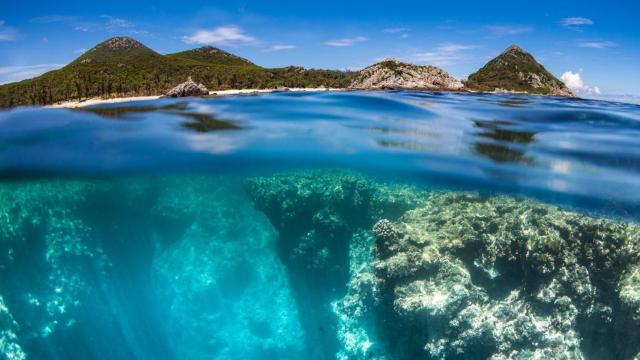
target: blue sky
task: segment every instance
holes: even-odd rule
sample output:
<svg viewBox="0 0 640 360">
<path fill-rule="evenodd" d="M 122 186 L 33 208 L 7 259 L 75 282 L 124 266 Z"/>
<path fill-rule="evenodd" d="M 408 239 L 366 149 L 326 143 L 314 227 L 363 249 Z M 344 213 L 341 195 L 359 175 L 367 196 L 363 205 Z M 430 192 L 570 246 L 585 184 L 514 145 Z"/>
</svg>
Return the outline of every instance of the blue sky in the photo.
<svg viewBox="0 0 640 360">
<path fill-rule="evenodd" d="M 632 1 L 542 1 L 530 2 L 508 1 L 402 1 L 388 2 L 327 0 L 320 2 L 288 1 L 119 1 L 24 1 L 2 0 L 0 15 L 0 83 L 18 80 L 70 62 L 83 51 L 112 36 L 121 35 L 133 36 L 161 54 L 211 44 L 247 58 L 260 65 L 272 67 L 291 65 L 320 68 L 359 69 L 389 56 L 416 63 L 436 65 L 463 79 L 514 42 L 530 52 L 553 73 L 587 96 L 623 95 L 640 96 L 640 30 L 638 26 L 639 3 Z"/>
</svg>

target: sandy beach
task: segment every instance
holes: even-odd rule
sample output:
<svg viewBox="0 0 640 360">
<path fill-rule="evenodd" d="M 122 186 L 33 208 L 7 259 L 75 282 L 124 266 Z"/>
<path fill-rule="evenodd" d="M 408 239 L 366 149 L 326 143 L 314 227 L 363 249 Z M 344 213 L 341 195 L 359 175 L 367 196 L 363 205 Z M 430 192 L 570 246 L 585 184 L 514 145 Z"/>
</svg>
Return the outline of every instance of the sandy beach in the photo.
<svg viewBox="0 0 640 360">
<path fill-rule="evenodd" d="M 74 100 L 62 102 L 46 106 L 49 108 L 78 108 L 101 104 L 107 104 L 128 102 L 154 100 L 161 98 L 163 96 L 140 96 L 136 97 L 128 97 L 110 98 L 106 99 L 102 98 L 94 98 L 82 100 Z M 244 95 L 277 92 L 308 92 L 331 91 L 343 91 L 346 89 L 334 88 L 288 88 L 284 89 L 234 89 L 228 90 L 210 91 L 209 96 L 221 96 Z"/>
</svg>

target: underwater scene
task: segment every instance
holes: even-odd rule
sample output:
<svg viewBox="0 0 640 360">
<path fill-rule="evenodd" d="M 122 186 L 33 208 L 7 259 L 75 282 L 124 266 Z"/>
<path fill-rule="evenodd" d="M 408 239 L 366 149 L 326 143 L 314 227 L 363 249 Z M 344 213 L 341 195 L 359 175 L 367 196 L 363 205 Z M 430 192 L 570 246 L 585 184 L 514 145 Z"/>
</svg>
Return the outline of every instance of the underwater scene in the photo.
<svg viewBox="0 0 640 360">
<path fill-rule="evenodd" d="M 382 91 L 378 92 L 281 92 L 261 95 L 172 99 L 98 105 L 74 109 L 24 108 L 0 111 L 0 358 L 10 360 L 37 359 L 402 359 L 640 359 L 640 106 L 599 101 L 530 96 Z"/>
</svg>

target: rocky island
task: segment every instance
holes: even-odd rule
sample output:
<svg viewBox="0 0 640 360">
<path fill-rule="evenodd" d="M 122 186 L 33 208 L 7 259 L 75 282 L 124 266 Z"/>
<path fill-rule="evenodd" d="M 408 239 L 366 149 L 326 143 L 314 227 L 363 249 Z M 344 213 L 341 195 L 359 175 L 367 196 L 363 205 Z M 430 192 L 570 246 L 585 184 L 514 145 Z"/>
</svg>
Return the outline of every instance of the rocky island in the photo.
<svg viewBox="0 0 640 360">
<path fill-rule="evenodd" d="M 388 59 L 370 66 L 362 70 L 350 86 L 353 89 L 381 89 L 392 88 L 413 89 L 436 90 L 461 90 L 464 86 L 462 82 L 454 78 L 442 69 L 430 65 L 424 66 L 406 63 L 393 59 Z"/>
<path fill-rule="evenodd" d="M 514 92 L 556 96 L 575 96 L 564 84 L 550 73 L 529 54 L 518 46 L 513 45 L 472 75 L 466 82 L 456 79 L 443 70 L 434 66 L 411 64 L 392 59 L 379 62 L 358 72 L 348 71 L 309 69 L 296 66 L 280 68 L 264 68 L 246 59 L 217 48 L 210 46 L 164 55 L 158 53 L 131 37 L 114 37 L 97 45 L 66 66 L 31 79 L 0 86 L 0 107 L 11 107 L 25 105 L 47 105 L 73 100 L 79 101 L 93 98 L 108 99 L 124 97 L 159 96 L 190 79 L 203 86 L 200 90 L 186 95 L 204 94 L 202 88 L 216 91 L 234 89 L 326 88 L 369 90 L 394 89 L 405 89 L 435 91 L 481 91 Z"/>
</svg>

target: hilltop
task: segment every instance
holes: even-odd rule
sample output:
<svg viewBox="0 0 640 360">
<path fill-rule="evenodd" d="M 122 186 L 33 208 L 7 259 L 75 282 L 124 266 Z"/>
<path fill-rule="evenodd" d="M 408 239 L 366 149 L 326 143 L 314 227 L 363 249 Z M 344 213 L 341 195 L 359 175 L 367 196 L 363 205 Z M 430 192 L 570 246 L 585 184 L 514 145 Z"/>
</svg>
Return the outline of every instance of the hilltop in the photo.
<svg viewBox="0 0 640 360">
<path fill-rule="evenodd" d="M 571 97 L 575 96 L 565 84 L 554 76 L 535 60 L 533 56 L 516 45 L 512 45 L 498 56 L 490 61 L 486 65 L 476 72 L 470 75 L 466 83 L 467 87 L 474 90 L 485 91 L 515 91 L 536 94 L 560 96 L 567 96 Z"/>
<path fill-rule="evenodd" d="M 248 60 L 225 51 L 211 46 L 205 46 L 199 48 L 176 53 L 167 55 L 168 58 L 198 62 L 202 64 L 209 64 L 233 66 L 247 66 L 256 67 L 258 66 Z"/>
<path fill-rule="evenodd" d="M 247 60 L 224 51 L 210 46 L 167 55 L 161 55 L 131 37 L 114 37 L 95 46 L 67 65 L 60 69 L 49 72 L 35 78 L 0 86 L 0 107 L 7 107 L 25 105 L 43 105 L 72 100 L 96 97 L 107 98 L 133 96 L 160 95 L 191 77 L 196 82 L 205 84 L 210 90 L 242 89 L 247 88 L 308 87 L 335 87 L 346 88 L 351 82 L 354 74 L 350 72 L 308 69 L 293 67 L 270 69 L 258 66 Z"/>
<path fill-rule="evenodd" d="M 395 60 L 385 60 L 357 72 L 310 69 L 294 66 L 279 68 L 264 68 L 246 59 L 214 47 L 208 46 L 166 55 L 162 55 L 130 37 L 114 37 L 95 46 L 64 67 L 31 79 L 0 86 L 0 108 L 24 105 L 42 105 L 91 98 L 107 98 L 162 95 L 172 88 L 190 78 L 211 90 L 246 89 L 263 89 L 283 87 L 322 87 L 358 89 L 376 89 L 395 88 L 429 90 L 462 91 L 467 90 L 486 91 L 505 90 L 547 95 L 574 96 L 570 90 L 520 47 L 513 45 L 472 75 L 465 84 L 449 75 L 446 71 L 436 67 L 411 64 Z"/>
<path fill-rule="evenodd" d="M 414 89 L 439 90 L 459 90 L 463 88 L 462 82 L 452 77 L 442 69 L 432 66 L 424 66 L 406 63 L 393 59 L 388 59 L 363 69 L 359 74 L 350 87 L 356 89 L 380 89 L 391 88 Z"/>
</svg>

